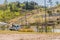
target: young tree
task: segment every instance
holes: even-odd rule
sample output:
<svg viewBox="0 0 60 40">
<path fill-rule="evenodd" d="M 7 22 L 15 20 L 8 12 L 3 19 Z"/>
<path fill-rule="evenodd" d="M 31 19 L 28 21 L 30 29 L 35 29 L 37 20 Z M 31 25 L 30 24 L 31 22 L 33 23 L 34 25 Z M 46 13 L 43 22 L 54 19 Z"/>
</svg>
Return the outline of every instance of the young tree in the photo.
<svg viewBox="0 0 60 40">
<path fill-rule="evenodd" d="M 4 1 L 5 7 L 7 10 L 7 5 L 8 1 L 6 0 Z"/>
<path fill-rule="evenodd" d="M 20 2 L 19 1 L 15 2 L 18 4 L 16 5 L 19 9 L 20 7 Z"/>
</svg>

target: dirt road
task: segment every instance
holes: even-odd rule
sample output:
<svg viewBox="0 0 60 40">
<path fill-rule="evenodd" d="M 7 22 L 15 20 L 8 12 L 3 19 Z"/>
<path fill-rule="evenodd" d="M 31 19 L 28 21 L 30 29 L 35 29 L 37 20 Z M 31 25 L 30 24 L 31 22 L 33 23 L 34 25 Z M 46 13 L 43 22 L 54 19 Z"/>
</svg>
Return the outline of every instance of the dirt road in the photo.
<svg viewBox="0 0 60 40">
<path fill-rule="evenodd" d="M 60 40 L 60 35 L 58 34 L 0 34 L 0 40 Z"/>
</svg>

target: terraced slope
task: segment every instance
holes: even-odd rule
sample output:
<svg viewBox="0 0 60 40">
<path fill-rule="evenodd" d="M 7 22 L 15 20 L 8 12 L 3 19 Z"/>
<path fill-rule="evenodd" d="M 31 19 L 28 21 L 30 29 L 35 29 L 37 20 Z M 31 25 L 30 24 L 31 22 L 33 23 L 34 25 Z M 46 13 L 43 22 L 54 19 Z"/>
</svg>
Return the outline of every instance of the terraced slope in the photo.
<svg viewBox="0 0 60 40">
<path fill-rule="evenodd" d="M 31 21 L 36 22 L 33 20 L 37 19 L 33 17 L 37 16 L 36 17 L 39 15 L 44 14 L 44 13 L 36 11 L 37 10 L 32 10 L 35 12 L 31 13 L 30 12 L 26 14 L 26 15 L 21 17 L 15 18 L 9 21 L 11 23 L 20 23 L 21 20 L 24 24 L 26 19 L 28 22 L 33 22 Z"/>
<path fill-rule="evenodd" d="M 41 23 L 45 21 L 45 12 L 44 11 L 42 12 L 35 10 L 33 10 L 33 13 L 28 12 L 25 16 L 15 18 L 9 21 L 12 25 L 12 23 L 22 24 L 26 24 L 26 20 L 28 24 L 29 23 L 41 22 Z M 58 16 L 53 14 L 52 16 L 48 16 L 48 13 L 46 19 L 47 21 L 51 20 L 56 21 L 56 19 L 60 17 L 60 16 Z"/>
</svg>

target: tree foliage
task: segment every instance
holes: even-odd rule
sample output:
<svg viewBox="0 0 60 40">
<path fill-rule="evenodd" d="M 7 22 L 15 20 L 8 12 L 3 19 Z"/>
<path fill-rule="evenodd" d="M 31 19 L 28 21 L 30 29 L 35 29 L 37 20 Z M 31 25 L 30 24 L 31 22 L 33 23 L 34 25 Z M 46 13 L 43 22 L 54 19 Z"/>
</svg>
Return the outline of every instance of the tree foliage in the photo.
<svg viewBox="0 0 60 40">
<path fill-rule="evenodd" d="M 34 9 L 36 5 L 39 5 L 37 3 L 33 1 L 29 2 L 26 1 L 26 2 L 21 3 L 17 1 L 18 2 L 12 2 L 8 4 L 1 4 L 0 9 L 0 21 L 7 22 L 9 20 L 14 18 L 22 15 L 23 13 L 20 13 L 23 11 L 20 11 L 25 9 L 28 10 L 33 10 Z M 21 15 L 20 15 L 20 14 L 21 14 Z"/>
<path fill-rule="evenodd" d="M 34 9 L 36 5 L 39 5 L 37 3 L 32 1 L 31 2 L 25 1 L 27 2 L 22 2 L 26 5 L 22 7 L 24 8 L 23 9 L 29 10 L 33 10 Z"/>
</svg>

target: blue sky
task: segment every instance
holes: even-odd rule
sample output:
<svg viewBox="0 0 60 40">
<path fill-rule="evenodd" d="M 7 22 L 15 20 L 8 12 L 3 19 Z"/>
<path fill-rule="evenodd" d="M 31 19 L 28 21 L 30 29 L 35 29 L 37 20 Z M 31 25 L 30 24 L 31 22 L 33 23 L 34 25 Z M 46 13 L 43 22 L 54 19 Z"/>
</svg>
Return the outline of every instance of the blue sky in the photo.
<svg viewBox="0 0 60 40">
<path fill-rule="evenodd" d="M 34 1 L 38 3 L 40 5 L 44 5 L 44 0 L 19 0 L 20 2 L 29 1 Z M 54 2 L 59 1 L 60 3 L 60 0 L 52 0 L 53 3 L 51 4 L 55 5 L 56 3 Z M 6 0 L 9 2 L 16 2 L 18 0 Z M 3 4 L 4 2 L 4 0 L 0 0 L 0 4 Z M 47 7 L 49 5 L 48 1 L 50 0 L 47 0 Z"/>
</svg>

